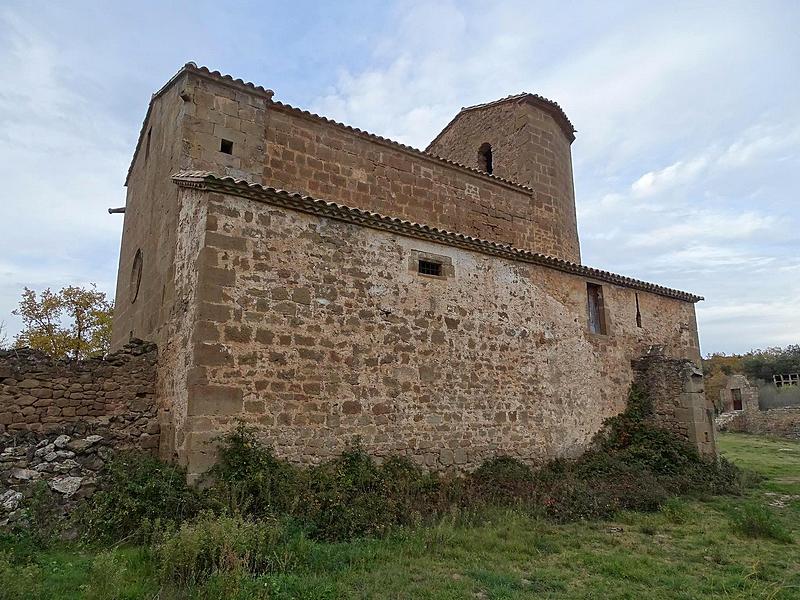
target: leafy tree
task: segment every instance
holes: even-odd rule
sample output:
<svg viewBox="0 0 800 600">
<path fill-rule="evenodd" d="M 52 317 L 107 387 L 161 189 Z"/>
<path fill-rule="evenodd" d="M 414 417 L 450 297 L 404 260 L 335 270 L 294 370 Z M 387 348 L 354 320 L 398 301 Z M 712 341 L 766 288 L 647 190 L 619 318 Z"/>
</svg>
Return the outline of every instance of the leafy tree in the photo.
<svg viewBox="0 0 800 600">
<path fill-rule="evenodd" d="M 108 300 L 105 293 L 98 291 L 92 283 L 89 288 L 74 286 L 68 286 L 55 293 L 48 288 L 38 294 L 29 288 L 25 287 L 18 309 L 13 312 L 23 319 L 24 330 L 15 337 L 15 347 L 29 347 L 41 350 L 55 357 L 68 357 L 76 359 L 107 352 L 110 344 L 113 302 Z"/>
<path fill-rule="evenodd" d="M 743 357 L 742 369 L 746 375 L 752 379 L 759 379 L 772 383 L 773 375 L 795 373 L 800 372 L 800 345 L 796 344 L 785 348 L 775 347 L 762 350 L 753 350 Z"/>
</svg>

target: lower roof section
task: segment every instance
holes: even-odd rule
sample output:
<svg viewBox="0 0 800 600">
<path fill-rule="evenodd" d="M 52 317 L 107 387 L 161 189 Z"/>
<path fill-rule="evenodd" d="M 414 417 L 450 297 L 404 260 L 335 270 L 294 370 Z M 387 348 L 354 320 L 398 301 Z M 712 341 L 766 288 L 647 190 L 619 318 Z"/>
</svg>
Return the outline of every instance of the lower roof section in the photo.
<svg viewBox="0 0 800 600">
<path fill-rule="evenodd" d="M 533 264 L 592 279 L 693 303 L 703 300 L 701 296 L 608 272 L 518 248 L 384 215 L 257 184 L 227 176 L 222 176 L 206 171 L 182 171 L 173 175 L 172 179 L 178 186 L 205 190 L 237 196 L 323 217 L 390 232 L 400 235 L 439 243 L 512 260 Z"/>
</svg>

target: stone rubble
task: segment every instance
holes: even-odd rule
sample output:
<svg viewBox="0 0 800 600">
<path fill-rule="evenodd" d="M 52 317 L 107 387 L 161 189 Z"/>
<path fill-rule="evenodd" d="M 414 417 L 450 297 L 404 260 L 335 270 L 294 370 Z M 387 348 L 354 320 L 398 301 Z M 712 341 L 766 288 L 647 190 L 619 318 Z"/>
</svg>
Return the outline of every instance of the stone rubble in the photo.
<svg viewBox="0 0 800 600">
<path fill-rule="evenodd" d="M 52 491 L 54 500 L 64 513 L 72 509 L 78 501 L 91 495 L 95 489 L 97 476 L 114 451 L 109 445 L 114 441 L 98 435 L 74 438 L 64 433 L 54 437 L 37 440 L 20 441 L 8 436 L 0 436 L 0 526 L 14 526 L 25 519 L 24 503 L 34 492 L 34 486 L 44 484 Z M 60 447 L 64 450 L 51 450 Z"/>
</svg>

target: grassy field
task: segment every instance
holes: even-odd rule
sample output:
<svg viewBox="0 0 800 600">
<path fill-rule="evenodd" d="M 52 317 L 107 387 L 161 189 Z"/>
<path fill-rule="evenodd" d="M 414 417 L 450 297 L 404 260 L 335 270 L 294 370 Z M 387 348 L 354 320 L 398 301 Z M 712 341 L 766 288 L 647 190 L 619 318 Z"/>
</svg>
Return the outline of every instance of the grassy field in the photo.
<svg viewBox="0 0 800 600">
<path fill-rule="evenodd" d="M 252 598 L 319 599 L 326 598 L 493 599 L 542 598 L 661 598 L 665 599 L 734 598 L 800 599 L 800 443 L 727 433 L 719 442 L 725 457 L 766 477 L 743 497 L 719 497 L 701 501 L 672 500 L 659 513 L 621 513 L 615 520 L 558 525 L 509 511 L 492 512 L 467 525 L 456 515 L 434 527 L 398 531 L 387 539 L 331 544 L 309 542 L 308 560 L 300 567 L 288 567 L 283 573 L 255 578 L 236 576 L 219 577 L 200 587 L 185 589 L 160 588 L 154 566 L 145 549 L 125 547 L 102 551 L 65 546 L 44 552 L 32 547 L 6 541 L 5 550 L 17 557 L 0 568 L 0 598 L 93 599 Z M 768 521 L 781 535 L 764 533 L 763 527 L 749 533 L 737 525 L 745 514 L 763 515 L 766 506 Z M 28 566 L 21 566 L 24 555 L 30 558 Z"/>
</svg>

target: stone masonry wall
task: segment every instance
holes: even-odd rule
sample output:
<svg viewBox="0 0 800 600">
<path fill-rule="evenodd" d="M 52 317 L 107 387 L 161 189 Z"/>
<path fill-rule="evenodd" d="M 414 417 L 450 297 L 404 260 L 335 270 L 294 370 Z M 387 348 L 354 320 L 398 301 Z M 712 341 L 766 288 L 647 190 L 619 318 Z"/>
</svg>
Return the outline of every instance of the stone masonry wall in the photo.
<svg viewBox="0 0 800 600">
<path fill-rule="evenodd" d="M 697 447 L 701 454 L 712 456 L 716 455 L 715 429 L 713 419 L 713 409 L 705 396 L 703 386 L 703 375 L 696 362 L 665 356 L 662 347 L 655 346 L 649 349 L 647 355 L 634 361 L 635 382 L 646 392 L 654 407 L 653 423 L 671 431 L 676 435 L 690 442 Z"/>
<path fill-rule="evenodd" d="M 734 404 L 733 390 L 738 390 L 741 396 L 742 406 L 741 410 L 748 411 L 759 411 L 758 387 L 751 384 L 747 377 L 742 374 L 734 374 L 729 376 L 724 387 L 720 391 L 720 398 L 723 408 L 723 412 L 735 411 Z"/>
<path fill-rule="evenodd" d="M 179 211 L 177 192 L 169 177 L 175 172 L 188 169 L 207 170 L 461 233 L 579 262 L 580 258 L 571 192 L 572 180 L 569 147 L 550 139 L 543 123 L 535 136 L 532 127 L 519 131 L 505 121 L 492 124 L 491 136 L 508 141 L 498 149 L 498 173 L 513 162 L 517 167 L 505 174 L 533 186 L 533 190 L 483 175 L 380 138 L 350 129 L 271 100 L 271 94 L 190 69 L 181 72 L 152 99 L 126 183 L 128 190 L 117 282 L 112 348 L 119 348 L 132 337 L 152 340 L 163 348 L 170 335 L 170 323 L 183 307 L 174 285 Z M 222 139 L 234 142 L 231 155 L 220 151 Z M 135 274 L 135 256 L 141 251 L 141 277 Z"/>
<path fill-rule="evenodd" d="M 210 171 L 389 215 L 578 262 L 580 260 L 574 223 L 568 236 L 562 234 L 563 219 L 555 210 L 552 195 L 512 185 L 353 131 L 279 103 L 260 100 L 248 91 L 235 89 L 220 82 L 190 74 L 187 86 L 191 91 L 186 132 L 190 168 Z M 221 138 L 234 141 L 232 156 L 219 152 Z M 568 155 L 557 154 L 557 160 L 569 160 Z M 571 163 L 559 170 L 571 173 Z"/>
<path fill-rule="evenodd" d="M 142 133 L 141 146 L 132 165 L 126 182 L 127 190 L 115 299 L 112 348 L 116 350 L 133 338 L 146 339 L 161 345 L 166 336 L 166 330 L 176 303 L 173 285 L 178 212 L 177 193 L 170 179 L 171 175 L 187 165 L 184 136 L 187 105 L 179 96 L 184 82 L 182 77 L 168 93 L 152 102 Z M 141 252 L 142 260 L 141 277 L 134 274 L 134 261 L 137 251 Z"/>
<path fill-rule="evenodd" d="M 19 509 L 23 496 L 32 494 L 31 484 L 42 481 L 53 491 L 57 500 L 65 509 L 75 501 L 92 493 L 95 488 L 95 477 L 113 452 L 122 449 L 140 449 L 156 452 L 159 445 L 159 425 L 155 395 L 157 352 L 153 344 L 133 340 L 121 350 L 106 357 L 81 361 L 55 360 L 40 352 L 27 349 L 0 351 L 0 526 L 16 521 L 25 514 Z"/>
<path fill-rule="evenodd" d="M 537 228 L 537 245 L 561 249 L 558 255 L 574 262 L 581 262 L 577 226 L 571 154 L 571 141 L 548 111 L 527 103 L 501 102 L 462 111 L 427 149 L 431 153 L 468 166 L 478 168 L 478 150 L 483 143 L 490 143 L 492 151 L 494 174 L 530 187 L 536 191 L 536 202 L 531 209 L 541 225 Z"/>
<path fill-rule="evenodd" d="M 664 344 L 667 355 L 700 362 L 693 303 L 602 282 L 609 335 L 588 333 L 585 278 L 541 266 L 509 260 L 302 213 L 243 198 L 208 192 L 205 244 L 200 269 L 184 437 L 178 453 L 193 474 L 204 470 L 216 459 L 210 441 L 241 418 L 259 427 L 264 440 L 281 455 L 298 462 L 316 462 L 340 453 L 346 443 L 358 436 L 373 454 L 403 453 L 432 469 L 470 469 L 496 453 L 510 454 L 530 462 L 580 454 L 606 418 L 623 410 L 633 374 L 630 363 L 653 344 Z M 445 263 L 443 278 L 418 275 L 415 261 L 428 255 Z M 642 327 L 636 324 L 636 295 L 642 315 Z M 193 189 L 192 201 L 203 201 Z"/>
<path fill-rule="evenodd" d="M 82 361 L 54 360 L 43 353 L 26 349 L 0 351 L 0 434 L 19 439 L 37 435 L 60 434 L 97 434 L 112 438 L 121 446 L 136 446 L 147 449 L 158 448 L 159 433 L 154 392 L 157 354 L 154 345 L 135 341 L 107 357 Z"/>
</svg>

